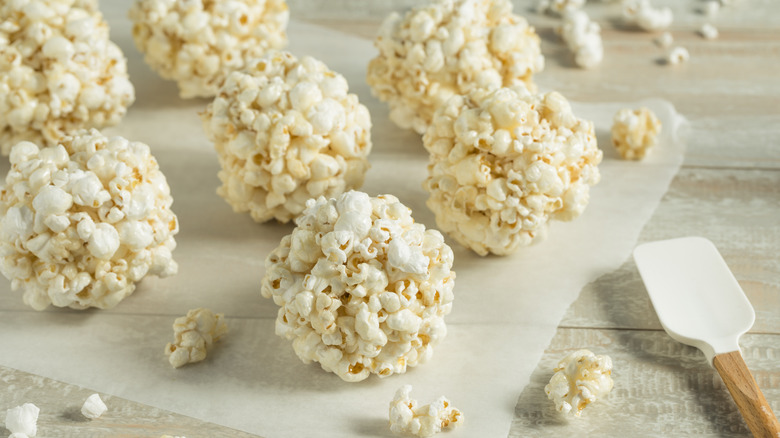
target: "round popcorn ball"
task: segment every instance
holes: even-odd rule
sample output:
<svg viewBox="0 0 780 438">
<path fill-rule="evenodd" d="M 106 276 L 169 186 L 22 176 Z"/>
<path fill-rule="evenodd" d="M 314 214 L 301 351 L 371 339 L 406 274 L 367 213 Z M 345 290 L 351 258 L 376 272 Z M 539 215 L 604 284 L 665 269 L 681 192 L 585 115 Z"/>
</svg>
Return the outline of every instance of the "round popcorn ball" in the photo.
<svg viewBox="0 0 780 438">
<path fill-rule="evenodd" d="M 136 46 L 145 56 L 146 63 L 162 77 L 177 81 L 181 98 L 210 97 L 216 95 L 221 83 L 230 72 L 244 67 L 247 60 L 261 56 L 271 49 L 280 49 L 287 44 L 286 29 L 289 18 L 288 6 L 284 0 L 233 0 L 221 1 L 199 0 L 136 0 L 128 14 L 133 23 L 133 36 Z"/>
<path fill-rule="evenodd" d="M 262 282 L 262 295 L 280 306 L 276 323 L 276 335 L 292 340 L 293 349 L 304 363 L 319 362 L 322 368 L 350 382 L 361 381 L 373 373 L 383 377 L 400 373 L 427 360 L 435 347 L 446 335 L 444 316 L 451 312 L 455 274 L 452 270 L 453 254 L 440 233 L 413 221 L 410 210 L 390 194 L 373 198 L 362 192 L 350 191 L 335 199 L 318 198 L 308 201 L 306 211 L 296 220 L 297 226 L 266 259 L 266 272 Z"/>
<path fill-rule="evenodd" d="M 549 383 L 544 389 L 549 399 L 554 402 L 558 411 L 564 414 L 571 413 L 579 418 L 585 406 L 604 397 L 613 389 L 614 383 L 611 376 L 612 370 L 612 359 L 606 355 L 596 355 L 590 351 L 584 349 L 573 352 L 559 362 Z"/>
<path fill-rule="evenodd" d="M 643 107 L 637 110 L 633 110 L 628 108 L 621 109 L 614 117 L 611 131 L 612 141 L 618 152 L 623 159 L 640 160 L 644 158 L 650 150 L 657 142 L 657 138 L 660 133 L 662 125 L 660 121 L 650 109 Z"/>
<path fill-rule="evenodd" d="M 119 137 L 107 138 L 94 129 L 64 137 L 58 145 L 41 148 L 30 142 L 21 142 L 12 148 L 10 156 L 11 169 L 6 177 L 6 184 L 0 191 L 0 258 L 0 272 L 9 279 L 14 290 L 22 289 L 24 302 L 39 311 L 50 305 L 82 309 L 90 307 L 111 308 L 134 291 L 136 283 L 147 275 L 167 276 L 177 273 L 177 265 L 170 254 L 176 245 L 174 236 L 178 231 L 178 221 L 170 207 L 173 201 L 166 180 L 148 146 Z"/>
<path fill-rule="evenodd" d="M 434 213 L 439 228 L 463 245 L 482 255 L 489 253 L 505 255 L 544 237 L 548 222 L 552 219 L 568 221 L 579 216 L 589 203 L 589 187 L 600 181 L 599 165 L 603 153 L 598 149 L 593 123 L 579 119 L 573 114 L 569 102 L 557 92 L 533 95 L 521 85 L 488 92 L 479 91 L 468 96 L 456 96 L 436 113 L 432 125 L 423 137 L 424 146 L 430 152 L 429 175 L 423 186 L 430 194 L 427 204 Z"/>
<path fill-rule="evenodd" d="M 311 56 L 298 60 L 288 52 L 274 52 L 248 63 L 246 69 L 229 74 L 215 99 L 201 115 L 207 136 L 214 142 L 221 166 L 219 177 L 223 184 L 217 191 L 237 212 L 249 212 L 254 220 L 262 222 L 273 219 L 286 223 L 304 211 L 306 200 L 320 196 L 333 197 L 362 185 L 369 165 L 367 157 L 371 149 L 370 129 L 371 121 L 367 108 L 359 103 L 357 96 L 349 93 L 347 80 Z"/>
<path fill-rule="evenodd" d="M 545 59 L 541 54 L 539 37 L 524 18 L 513 13 L 510 0 L 434 0 L 429 6 L 414 8 L 403 17 L 395 13 L 386 18 L 375 42 L 380 54 L 369 63 L 367 80 L 375 96 L 389 103 L 391 120 L 404 129 L 413 129 L 420 134 L 424 133 L 438 107 L 442 106 L 455 94 L 467 94 L 477 88 L 493 89 L 522 82 L 533 89 L 532 74 L 542 71 Z"/>
<path fill-rule="evenodd" d="M 86 128 L 99 128 L 118 124 L 135 98 L 134 89 L 128 78 L 125 58 L 119 47 L 109 40 L 109 29 L 98 9 L 96 0 L 10 0 L 0 2 L 0 153 L 8 155 L 12 146 L 22 140 L 53 146 L 65 135 Z"/>
</svg>

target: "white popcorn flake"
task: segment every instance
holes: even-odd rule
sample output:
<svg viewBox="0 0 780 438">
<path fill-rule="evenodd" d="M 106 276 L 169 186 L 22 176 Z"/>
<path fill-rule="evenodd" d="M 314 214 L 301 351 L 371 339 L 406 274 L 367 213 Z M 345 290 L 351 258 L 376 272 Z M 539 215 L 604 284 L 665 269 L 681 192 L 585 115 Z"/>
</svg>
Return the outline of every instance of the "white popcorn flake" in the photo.
<svg viewBox="0 0 780 438">
<path fill-rule="evenodd" d="M 129 82 L 125 58 L 119 47 L 109 40 L 109 28 L 98 9 L 96 0 L 31 0 L 31 1 L 0 1 L 0 153 L 8 155 L 12 146 L 22 141 L 29 141 L 49 146 L 55 145 L 63 136 L 85 128 L 101 128 L 118 124 L 135 98 L 133 85 Z"/>
<path fill-rule="evenodd" d="M 162 77 L 177 81 L 181 98 L 206 97 L 215 96 L 224 80 L 230 72 L 244 68 L 247 61 L 263 55 L 272 49 L 280 49 L 287 44 L 286 28 L 289 18 L 288 6 L 284 0 L 178 1 L 136 0 L 132 5 L 129 15 L 133 23 L 133 37 L 136 46 L 144 55 L 146 63 Z"/>
<path fill-rule="evenodd" d="M 603 58 L 603 46 L 601 36 L 601 29 L 599 25 L 591 20 L 585 12 L 581 10 L 574 10 L 565 14 L 563 22 L 558 31 L 564 41 L 569 49 L 574 55 L 575 62 L 579 67 L 586 68 L 592 68 L 600 64 Z"/>
<path fill-rule="evenodd" d="M 526 19 L 512 12 L 512 3 L 508 0 L 434 0 L 429 5 L 414 8 L 402 17 L 394 13 L 385 20 L 375 41 L 380 54 L 369 63 L 367 81 L 374 95 L 390 105 L 390 119 L 399 126 L 423 134 L 431 121 L 435 110 L 446 102 L 451 96 L 467 94 L 477 88 L 491 89 L 522 83 L 533 89 L 532 76 L 544 68 L 544 58 L 540 50 L 540 40 L 533 27 L 529 25 Z"/>
<path fill-rule="evenodd" d="M 587 1 L 585 0 L 540 0 L 536 6 L 536 11 L 540 13 L 547 12 L 556 15 L 565 15 L 566 13 L 581 9 Z"/>
<path fill-rule="evenodd" d="M 670 47 L 673 43 L 674 39 L 671 33 L 667 31 L 668 32 L 664 32 L 654 40 L 655 42 L 659 47 L 666 48 Z"/>
<path fill-rule="evenodd" d="M 667 7 L 659 8 L 654 7 L 649 0 L 623 0 L 623 18 L 628 23 L 636 26 L 645 31 L 654 31 L 663 30 L 669 28 L 673 20 L 673 13 L 671 9 Z"/>
<path fill-rule="evenodd" d="M 291 340 L 294 351 L 304 363 L 318 362 L 324 370 L 335 373 L 347 382 L 362 381 L 372 374 L 384 377 L 401 373 L 426 361 L 447 333 L 444 317 L 451 312 L 455 274 L 452 270 L 453 254 L 440 233 L 414 221 L 410 210 L 390 194 L 373 198 L 362 192 L 349 191 L 334 199 L 319 198 L 308 201 L 306 209 L 296 220 L 296 227 L 265 260 L 266 272 L 262 282 L 262 296 L 273 299 L 280 308 L 276 322 L 276 334 Z M 366 226 L 336 228 L 345 216 Z"/>
<path fill-rule="evenodd" d="M 651 110 L 645 107 L 635 110 L 627 108 L 621 109 L 614 117 L 611 132 L 613 145 L 616 147 L 620 155 L 623 159 L 640 160 L 644 158 L 652 147 L 656 145 L 662 126 L 660 121 Z"/>
<path fill-rule="evenodd" d="M 412 389 L 412 385 L 405 385 L 397 390 L 389 408 L 389 423 L 391 432 L 400 435 L 412 435 L 420 437 L 430 437 L 444 429 L 456 427 L 463 424 L 464 416 L 459 410 L 451 406 L 449 400 L 443 396 L 428 405 L 419 406 L 417 401 L 409 398 Z"/>
<path fill-rule="evenodd" d="M 134 291 L 136 283 L 147 275 L 169 276 L 176 273 L 177 266 L 170 256 L 176 245 L 174 236 L 178 231 L 178 222 L 170 207 L 173 201 L 166 180 L 148 146 L 119 137 L 107 138 L 95 130 L 84 130 L 62 138 L 57 146 L 40 147 L 23 141 L 10 150 L 11 167 L 0 193 L 0 272 L 9 279 L 13 290 L 23 290 L 23 302 L 40 311 L 50 305 L 83 309 L 88 307 L 111 308 Z"/>
<path fill-rule="evenodd" d="M 37 434 L 37 422 L 40 410 L 37 406 L 31 403 L 24 404 L 7 410 L 5 420 L 5 427 L 9 432 L 34 438 Z"/>
<path fill-rule="evenodd" d="M 600 180 L 598 165 L 602 159 L 602 152 L 598 149 L 593 123 L 575 117 L 566 99 L 558 93 L 531 94 L 523 85 L 510 88 L 502 88 L 489 93 L 479 92 L 453 98 L 434 115 L 433 123 L 423 138 L 424 145 L 430 154 L 429 173 L 424 185 L 429 194 L 427 205 L 434 212 L 438 227 L 460 243 L 481 255 L 492 254 L 506 255 L 544 238 L 549 220 L 572 220 L 580 215 L 589 202 L 589 188 Z"/>
<path fill-rule="evenodd" d="M 349 89 L 345 79 L 314 58 L 304 57 L 299 60 L 288 52 L 271 52 L 264 57 L 249 61 L 245 69 L 231 73 L 220 89 L 220 93 L 201 115 L 205 132 L 214 143 L 221 166 L 219 177 L 223 184 L 217 191 L 237 212 L 249 212 L 254 220 L 262 222 L 273 219 L 286 223 L 299 215 L 308 199 L 320 196 L 332 197 L 361 186 L 366 172 L 370 166 L 367 158 L 372 146 L 370 137 L 371 121 L 368 110 Z M 343 216 L 339 227 L 351 230 L 367 226 Z"/>
<path fill-rule="evenodd" d="M 549 383 L 544 389 L 549 399 L 554 401 L 557 410 L 564 414 L 572 413 L 577 417 L 581 416 L 582 410 L 589 404 L 605 396 L 612 390 L 614 383 L 611 377 L 612 367 L 612 359 L 606 355 L 596 355 L 587 350 L 579 350 L 570 354 L 559 362 Z"/>
<path fill-rule="evenodd" d="M 700 28 L 699 33 L 702 37 L 708 40 L 712 40 L 718 38 L 719 33 L 716 27 L 711 24 L 707 23 Z"/>
<path fill-rule="evenodd" d="M 228 329 L 225 323 L 223 314 L 214 314 L 211 310 L 203 308 L 189 310 L 186 316 L 176 319 L 173 326 L 175 341 L 166 345 L 165 353 L 170 363 L 174 368 L 178 368 L 189 363 L 194 363 L 204 360 L 207 355 L 207 350 L 227 333 Z"/>
<path fill-rule="evenodd" d="M 676 46 L 669 53 L 667 57 L 667 63 L 671 65 L 679 64 L 688 61 L 690 57 L 688 50 L 683 47 Z"/>
<path fill-rule="evenodd" d="M 98 394 L 91 394 L 85 401 L 81 409 L 81 413 L 87 418 L 92 419 L 96 419 L 100 417 L 107 411 L 107 407 L 103 401 Z"/>
</svg>

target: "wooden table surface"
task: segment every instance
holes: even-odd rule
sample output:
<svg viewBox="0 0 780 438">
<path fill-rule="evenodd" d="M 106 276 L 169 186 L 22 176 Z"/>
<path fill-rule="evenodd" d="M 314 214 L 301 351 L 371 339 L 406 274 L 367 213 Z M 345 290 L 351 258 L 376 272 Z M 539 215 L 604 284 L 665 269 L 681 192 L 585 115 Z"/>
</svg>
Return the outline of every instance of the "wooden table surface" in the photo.
<svg viewBox="0 0 780 438">
<path fill-rule="evenodd" d="M 741 340 L 744 357 L 776 414 L 780 411 L 780 19 L 780 2 L 772 0 L 744 0 L 723 8 L 713 20 L 700 13 L 704 1 L 679 2 L 654 0 L 653 4 L 673 6 L 676 18 L 671 30 L 676 44 L 686 47 L 692 56 L 687 63 L 675 66 L 662 65 L 665 50 L 653 44 L 654 35 L 625 28 L 619 21 L 619 5 L 597 2 L 585 8 L 601 26 L 606 56 L 600 68 L 590 71 L 577 69 L 553 30 L 560 20 L 532 12 L 532 2 L 516 2 L 515 11 L 527 17 L 540 34 L 547 67 L 534 79 L 544 88 L 557 90 L 573 101 L 632 101 L 648 97 L 667 98 L 690 122 L 685 163 L 639 238 L 641 242 L 691 235 L 705 236 L 716 244 L 756 310 L 756 324 Z M 700 351 L 671 340 L 662 330 L 632 260 L 627 260 L 619 269 L 586 286 L 566 314 L 530 381 L 518 400 L 509 436 L 680 436 L 750 436 L 747 429 L 717 373 L 709 367 Z M 237 437 L 250 435 L 117 398 L 106 398 L 112 408 L 100 422 L 86 422 L 78 412 L 81 403 L 92 391 L 0 366 L 0 381 L 8 388 L 0 393 L 0 411 L 34 399 L 41 409 L 41 436 L 159 436 L 163 433 L 188 436 Z M 558 359 L 582 347 L 613 357 L 615 388 L 606 400 L 590 406 L 580 419 L 569 421 L 559 416 L 542 391 Z M 289 0 L 292 17 L 372 39 L 382 18 L 392 10 L 403 10 L 421 0 Z M 705 40 L 695 32 L 704 22 L 712 22 L 721 33 L 717 40 Z M 63 411 L 63 400 L 71 401 Z"/>
</svg>

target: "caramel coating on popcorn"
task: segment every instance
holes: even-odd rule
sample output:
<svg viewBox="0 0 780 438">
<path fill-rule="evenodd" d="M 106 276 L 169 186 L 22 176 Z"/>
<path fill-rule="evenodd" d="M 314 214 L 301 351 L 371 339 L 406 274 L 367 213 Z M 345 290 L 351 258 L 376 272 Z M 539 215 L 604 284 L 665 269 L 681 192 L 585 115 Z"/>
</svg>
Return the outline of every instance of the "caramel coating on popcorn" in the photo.
<svg viewBox="0 0 780 438">
<path fill-rule="evenodd" d="M 259 222 L 275 219 L 286 223 L 302 212 L 308 199 L 320 196 L 335 197 L 347 190 L 362 187 L 365 173 L 370 166 L 367 157 L 371 149 L 371 120 L 367 108 L 358 102 L 357 95 L 349 93 L 347 80 L 311 56 L 298 60 L 288 52 L 275 52 L 250 62 L 244 70 L 231 73 L 213 102 L 201 116 L 206 134 L 214 142 L 221 166 L 219 177 L 223 184 L 217 191 L 237 212 L 249 211 L 253 219 Z"/>
<path fill-rule="evenodd" d="M 177 81 L 181 98 L 210 97 L 216 95 L 222 82 L 230 72 L 244 67 L 246 61 L 259 57 L 272 49 L 281 49 L 287 44 L 286 29 L 289 18 L 289 11 L 285 0 L 226 0 L 222 1 L 202 0 L 136 0 L 130 11 L 130 17 L 133 22 L 133 38 L 138 49 L 144 54 L 146 63 L 162 77 Z"/>
<path fill-rule="evenodd" d="M 428 206 L 435 214 L 438 227 L 463 245 L 484 256 L 489 253 L 505 255 L 544 237 L 548 222 L 553 219 L 568 221 L 578 217 L 589 203 L 589 187 L 599 182 L 600 174 L 597 165 L 602 161 L 602 153 L 597 146 L 593 123 L 575 117 L 566 98 L 555 92 L 533 96 L 523 85 L 487 93 L 479 92 L 453 98 L 435 114 L 433 123 L 423 138 L 424 147 L 430 152 L 429 175 L 423 186 L 429 193 Z"/>
<path fill-rule="evenodd" d="M 464 416 L 460 411 L 452 406 L 447 398 L 443 396 L 428 405 L 419 406 L 417 400 L 408 398 L 413 386 L 405 385 L 398 389 L 390 404 L 389 413 L 389 420 L 391 432 L 400 435 L 413 435 L 419 437 L 430 437 L 444 429 L 451 428 L 462 425 L 464 421 Z"/>
<path fill-rule="evenodd" d="M 657 142 L 662 126 L 660 121 L 650 109 L 644 107 L 637 110 L 633 110 L 628 108 L 621 109 L 615 116 L 613 120 L 613 125 L 611 129 L 612 141 L 614 145 L 623 159 L 636 160 L 640 160 L 644 158 L 650 150 Z"/>
<path fill-rule="evenodd" d="M 582 410 L 589 404 L 605 396 L 612 390 L 614 383 L 611 377 L 612 367 L 612 359 L 606 355 L 596 355 L 588 350 L 580 350 L 570 354 L 558 363 L 554 374 L 549 383 L 544 389 L 549 399 L 554 401 L 558 411 L 564 414 L 572 413 L 577 417 L 581 416 Z"/>
<path fill-rule="evenodd" d="M 532 76 L 544 68 L 544 58 L 541 53 L 539 37 L 524 18 L 512 12 L 512 3 L 508 0 L 435 0 L 427 6 L 414 8 L 402 17 L 395 13 L 386 18 L 375 42 L 380 54 L 371 61 L 368 67 L 367 81 L 374 95 L 390 105 L 390 119 L 399 126 L 423 134 L 430 123 L 437 108 L 445 104 L 452 95 L 467 94 L 477 88 L 493 89 L 523 83 L 533 89 Z"/>
<path fill-rule="evenodd" d="M 119 47 L 108 39 L 108 26 L 98 10 L 96 0 L 5 0 L 0 3 L 0 153 L 8 155 L 12 146 L 21 141 L 53 146 L 65 135 L 86 128 L 100 128 L 118 124 L 135 98 L 134 89 L 128 78 L 125 58 Z"/>
<path fill-rule="evenodd" d="M 413 221 L 410 210 L 390 194 L 373 198 L 362 192 L 349 191 L 334 199 L 319 198 L 308 201 L 306 211 L 296 220 L 297 226 L 266 259 L 266 272 L 262 282 L 262 295 L 280 306 L 276 323 L 276 335 L 292 340 L 293 349 L 304 363 L 319 362 L 322 368 L 350 382 L 360 381 L 373 374 L 383 377 L 400 373 L 427 360 L 435 347 L 446 335 L 444 316 L 451 312 L 455 274 L 452 270 L 453 254 L 440 233 Z"/>
<path fill-rule="evenodd" d="M 211 310 L 204 308 L 196 308 L 188 311 L 187 315 L 176 319 L 173 326 L 175 339 L 174 343 L 168 343 L 165 348 L 165 353 L 170 363 L 175 369 L 184 365 L 201 361 L 206 358 L 208 349 L 224 335 L 229 331 L 224 321 L 224 314 L 214 314 Z"/>
<path fill-rule="evenodd" d="M 0 272 L 9 279 L 14 290 L 24 290 L 23 301 L 38 311 L 50 305 L 83 309 L 88 307 L 111 308 L 134 291 L 136 283 L 147 275 L 169 276 L 178 272 L 170 252 L 177 246 L 174 237 L 179 228 L 177 219 L 170 207 L 173 201 L 166 181 L 147 145 L 117 137 L 107 138 L 94 129 L 64 137 L 57 146 L 41 148 L 30 142 L 21 142 L 12 148 L 10 156 L 11 168 L 0 191 Z"/>
</svg>

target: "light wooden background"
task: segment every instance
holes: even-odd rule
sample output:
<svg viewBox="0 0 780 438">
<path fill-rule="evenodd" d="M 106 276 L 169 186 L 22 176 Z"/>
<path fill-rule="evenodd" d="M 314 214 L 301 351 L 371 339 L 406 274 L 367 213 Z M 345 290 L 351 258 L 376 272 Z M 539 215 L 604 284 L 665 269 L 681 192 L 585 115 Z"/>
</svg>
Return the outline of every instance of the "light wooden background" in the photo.
<svg viewBox="0 0 780 438">
<path fill-rule="evenodd" d="M 656 1 L 652 3 L 674 7 L 675 21 L 671 31 L 676 43 L 689 49 L 691 60 L 684 65 L 666 66 L 660 62 L 666 51 L 652 44 L 653 35 L 624 27 L 620 22 L 618 4 L 595 2 L 585 8 L 603 27 L 605 62 L 595 71 L 577 70 L 553 31 L 559 20 L 532 12 L 533 2 L 516 2 L 516 12 L 526 16 L 542 37 L 547 68 L 534 79 L 544 88 L 556 89 L 574 101 L 633 101 L 650 96 L 669 99 L 690 122 L 685 163 L 640 238 L 641 242 L 690 235 L 706 236 L 716 244 L 755 307 L 757 319 L 752 331 L 741 339 L 745 358 L 776 414 L 780 410 L 780 2 L 773 0 L 744 0 L 723 9 L 712 21 L 699 12 L 705 1 Z M 509 436 L 718 436 L 750 436 L 722 382 L 698 350 L 672 341 L 662 330 L 631 260 L 619 269 L 587 286 L 567 313 L 527 387 L 519 398 Z M 0 381 L 10 390 L 0 393 L 0 407 L 11 407 L 32 399 L 39 400 L 47 437 L 73 436 L 74 425 L 79 428 L 78 436 L 158 436 L 164 433 L 189 436 L 238 437 L 249 435 L 116 398 L 110 399 L 111 410 L 98 422 L 85 422 L 77 410 L 91 391 L 0 367 Z M 605 401 L 589 406 L 581 419 L 568 421 L 557 414 L 542 392 L 556 362 L 570 351 L 582 348 L 611 355 L 614 361 L 615 389 Z M 423 0 L 288 0 L 293 17 L 372 39 L 380 20 L 391 11 L 404 9 Z M 708 42 L 695 33 L 704 22 L 712 22 L 720 31 L 720 38 Z M 74 405 L 62 410 L 62 400 L 72 400 Z"/>
</svg>

